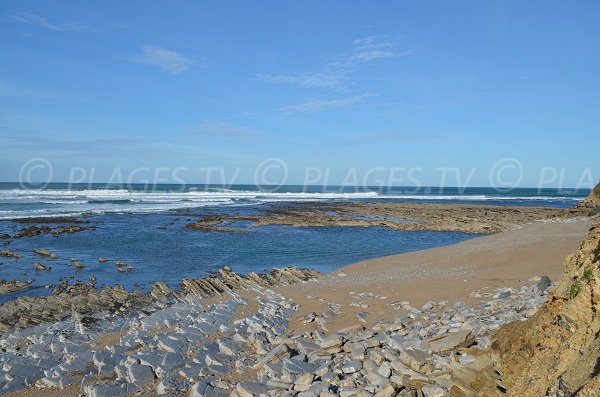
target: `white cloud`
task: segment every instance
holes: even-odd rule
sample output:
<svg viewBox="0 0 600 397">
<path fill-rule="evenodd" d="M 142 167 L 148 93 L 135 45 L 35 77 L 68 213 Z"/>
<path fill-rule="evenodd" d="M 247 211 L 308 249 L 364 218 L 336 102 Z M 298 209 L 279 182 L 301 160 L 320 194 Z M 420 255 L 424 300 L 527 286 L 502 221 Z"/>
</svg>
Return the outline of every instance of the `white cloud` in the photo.
<svg viewBox="0 0 600 397">
<path fill-rule="evenodd" d="M 363 62 L 368 62 L 373 61 L 378 59 L 394 57 L 403 57 L 410 56 L 415 51 L 412 49 L 402 52 L 388 51 L 377 49 L 372 50 L 362 51 L 355 52 L 350 58 L 350 61 Z"/>
<path fill-rule="evenodd" d="M 373 96 L 373 94 L 366 94 L 362 95 L 359 95 L 348 97 L 329 100 L 313 100 L 299 104 L 287 106 L 276 110 L 286 113 L 299 112 L 312 112 L 325 109 L 331 108 L 342 107 L 352 105 L 361 102 L 368 97 Z"/>
<path fill-rule="evenodd" d="M 382 58 L 387 58 L 395 56 L 395 53 L 390 51 L 375 50 L 371 51 L 361 51 L 354 54 L 351 58 L 351 60 L 356 61 L 367 62 Z"/>
<path fill-rule="evenodd" d="M 347 58 L 347 62 L 370 62 L 379 59 L 394 57 L 403 57 L 411 55 L 414 51 L 412 49 L 400 52 L 397 48 L 400 44 L 399 40 L 395 38 L 386 36 L 380 37 L 371 36 L 371 37 L 362 38 L 354 41 L 354 47 L 352 53 Z"/>
<path fill-rule="evenodd" d="M 142 54 L 132 57 L 126 58 L 137 63 L 156 66 L 167 72 L 175 74 L 181 73 L 187 70 L 195 62 L 177 52 L 160 47 L 156 45 L 144 45 L 142 49 Z"/>
<path fill-rule="evenodd" d="M 86 27 L 83 23 L 79 22 L 51 22 L 46 18 L 42 16 L 36 14 L 28 13 L 21 13 L 9 16 L 13 19 L 18 22 L 31 25 L 35 25 L 49 30 L 56 31 L 81 31 L 86 29 Z"/>
</svg>

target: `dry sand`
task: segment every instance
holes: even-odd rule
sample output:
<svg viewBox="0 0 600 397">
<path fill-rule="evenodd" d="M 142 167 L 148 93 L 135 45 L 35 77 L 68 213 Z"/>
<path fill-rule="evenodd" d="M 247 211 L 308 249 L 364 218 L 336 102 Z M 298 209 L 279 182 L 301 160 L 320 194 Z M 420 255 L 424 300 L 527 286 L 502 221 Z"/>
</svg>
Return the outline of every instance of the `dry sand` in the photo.
<svg viewBox="0 0 600 397">
<path fill-rule="evenodd" d="M 536 276 L 546 275 L 557 281 L 564 269 L 564 259 L 568 254 L 576 251 L 578 245 L 592 224 L 592 220 L 588 218 L 572 218 L 560 222 L 556 221 L 538 222 L 524 225 L 519 229 L 473 239 L 450 246 L 372 259 L 347 266 L 316 281 L 292 286 L 275 288 L 276 291 L 292 299 L 301 306 L 296 317 L 290 324 L 290 332 L 319 328 L 314 322 L 306 325 L 296 319 L 311 312 L 321 313 L 327 310 L 327 303 L 333 302 L 341 305 L 342 313 L 327 321 L 328 332 L 334 332 L 343 327 L 359 324 L 355 315 L 359 312 L 368 312 L 367 323 L 382 319 L 393 319 L 399 312 L 389 304 L 400 301 L 408 301 L 413 305 L 421 305 L 428 301 L 447 300 L 451 302 L 461 299 L 473 305 L 481 300 L 470 295 L 474 291 L 490 292 L 499 287 L 517 287 L 534 283 L 527 280 Z M 358 297 L 358 293 L 372 293 L 386 298 Z M 349 306 L 353 301 L 368 304 L 367 308 Z"/>
</svg>

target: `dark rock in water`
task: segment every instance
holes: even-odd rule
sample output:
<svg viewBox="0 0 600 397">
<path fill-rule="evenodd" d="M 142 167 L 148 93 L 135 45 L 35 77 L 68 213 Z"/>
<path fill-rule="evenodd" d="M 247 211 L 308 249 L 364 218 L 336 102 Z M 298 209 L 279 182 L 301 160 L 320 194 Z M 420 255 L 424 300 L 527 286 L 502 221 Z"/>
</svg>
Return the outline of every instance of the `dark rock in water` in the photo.
<svg viewBox="0 0 600 397">
<path fill-rule="evenodd" d="M 10 238 L 12 237 L 8 234 L 5 233 L 1 234 L 0 235 L 0 239 L 1 239 L 5 240 Z"/>
<path fill-rule="evenodd" d="M 537 285 L 538 290 L 541 292 L 543 292 L 547 290 L 552 284 L 552 283 L 551 279 L 547 276 L 542 276 L 538 282 Z"/>
<path fill-rule="evenodd" d="M 62 234 L 66 233 L 70 234 L 86 230 L 95 230 L 97 226 L 59 226 L 53 229 L 52 227 L 45 225 L 40 226 L 36 225 L 30 225 L 32 226 L 25 227 L 19 230 L 18 233 L 13 236 L 14 238 L 31 237 L 50 234 L 56 237 Z"/>
<path fill-rule="evenodd" d="M 185 228 L 189 229 L 207 232 L 214 232 L 237 233 L 246 233 L 249 231 L 242 229 L 228 228 L 223 226 L 231 225 L 234 222 L 231 220 L 227 220 L 223 219 L 219 216 L 212 216 L 206 215 L 201 217 L 203 218 L 197 221 L 186 224 Z"/>
<path fill-rule="evenodd" d="M 52 231 L 51 234 L 54 236 L 58 236 L 65 233 L 71 234 L 87 230 L 95 230 L 97 226 L 60 226 Z"/>
<path fill-rule="evenodd" d="M 6 250 L 2 250 L 4 251 L 0 251 L 0 257 L 6 257 L 18 259 L 22 257 L 20 255 L 13 252 Z"/>
<path fill-rule="evenodd" d="M 108 262 L 108 259 L 101 257 L 97 260 L 101 263 L 105 263 Z"/>
<path fill-rule="evenodd" d="M 497 299 L 505 299 L 509 297 L 512 293 L 511 290 L 506 290 L 497 295 Z"/>
<path fill-rule="evenodd" d="M 37 270 L 41 271 L 44 270 L 49 270 L 46 266 L 39 262 L 38 262 L 34 265 L 34 269 Z"/>
<path fill-rule="evenodd" d="M 15 238 L 30 237 L 48 234 L 52 231 L 52 228 L 48 226 L 41 226 L 34 225 L 20 229 L 18 233 L 13 236 Z"/>
<path fill-rule="evenodd" d="M 76 261 L 72 264 L 77 268 L 75 269 L 82 269 L 86 267 L 82 262 Z"/>
<path fill-rule="evenodd" d="M 46 256 L 55 259 L 59 257 L 55 254 L 45 249 L 37 249 L 39 250 L 34 250 L 33 252 L 41 256 Z"/>
<path fill-rule="evenodd" d="M 0 295 L 15 292 L 26 288 L 34 281 L 30 279 L 26 281 L 12 280 L 0 280 Z"/>
</svg>

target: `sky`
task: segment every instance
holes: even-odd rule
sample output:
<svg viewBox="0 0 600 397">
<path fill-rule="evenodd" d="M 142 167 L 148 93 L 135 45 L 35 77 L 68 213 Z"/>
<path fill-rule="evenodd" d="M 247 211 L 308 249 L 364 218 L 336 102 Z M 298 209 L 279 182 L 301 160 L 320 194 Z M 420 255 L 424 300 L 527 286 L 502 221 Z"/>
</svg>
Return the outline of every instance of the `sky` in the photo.
<svg viewBox="0 0 600 397">
<path fill-rule="evenodd" d="M 104 1 L 100 2 L 3 0 L 0 5 L 0 181 L 19 181 L 29 161 L 50 163 L 52 181 L 104 182 L 116 178 L 182 180 L 188 183 L 218 182 L 254 183 L 259 168 L 262 180 L 298 185 L 307 182 L 319 184 L 401 184 L 490 186 L 496 183 L 550 187 L 593 185 L 600 179 L 600 159 L 597 142 L 600 132 L 600 26 L 597 22 L 600 6 L 597 1 L 301 1 Z M 24 172 L 31 178 L 45 178 L 35 170 Z"/>
</svg>

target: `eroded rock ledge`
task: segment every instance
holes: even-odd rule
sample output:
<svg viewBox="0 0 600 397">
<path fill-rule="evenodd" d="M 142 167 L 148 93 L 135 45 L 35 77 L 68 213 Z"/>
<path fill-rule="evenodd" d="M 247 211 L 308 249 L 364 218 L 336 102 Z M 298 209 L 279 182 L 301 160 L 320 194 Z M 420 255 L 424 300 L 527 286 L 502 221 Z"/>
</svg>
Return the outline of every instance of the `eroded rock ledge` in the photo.
<svg viewBox="0 0 600 397">
<path fill-rule="evenodd" d="M 284 207 L 271 208 L 258 215 L 235 215 L 203 216 L 200 220 L 187 224 L 186 228 L 204 231 L 238 231 L 244 229 L 229 229 L 224 227 L 234 221 L 251 221 L 253 226 L 276 225 L 286 225 L 298 227 L 361 227 L 376 226 L 409 231 L 423 230 L 490 234 L 513 229 L 524 223 L 554 219 L 562 219 L 585 214 L 578 211 L 573 212 L 563 209 L 535 207 L 518 207 L 457 204 L 391 203 L 387 202 L 367 203 L 345 202 L 334 203 L 316 202 L 293 203 Z"/>
<path fill-rule="evenodd" d="M 157 283 L 153 285 L 150 293 L 135 291 L 128 291 L 119 286 L 99 290 L 91 283 L 77 283 L 70 285 L 64 283 L 55 288 L 53 295 L 40 297 L 19 297 L 0 306 L 0 333 L 4 333 L 13 328 L 24 328 L 48 322 L 55 322 L 71 315 L 80 315 L 86 316 L 94 313 L 103 312 L 113 313 L 127 311 L 133 309 L 140 309 L 158 300 L 165 301 L 169 300 L 173 302 L 191 295 L 206 297 L 212 296 L 241 289 L 249 289 L 279 285 L 288 285 L 298 282 L 303 282 L 318 277 L 319 272 L 293 267 L 272 270 L 270 274 L 249 273 L 245 276 L 238 275 L 229 268 L 225 267 L 203 279 L 186 279 L 181 281 L 181 290 L 173 290 L 164 283 Z"/>
</svg>

